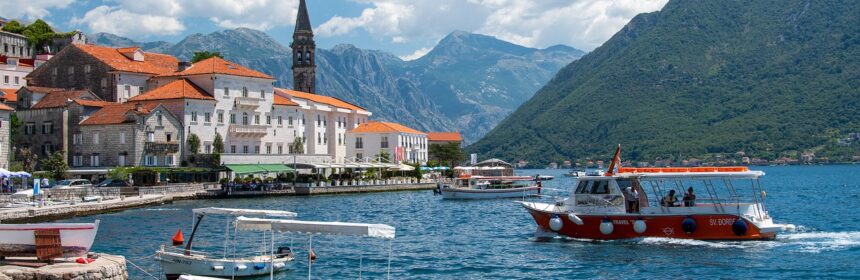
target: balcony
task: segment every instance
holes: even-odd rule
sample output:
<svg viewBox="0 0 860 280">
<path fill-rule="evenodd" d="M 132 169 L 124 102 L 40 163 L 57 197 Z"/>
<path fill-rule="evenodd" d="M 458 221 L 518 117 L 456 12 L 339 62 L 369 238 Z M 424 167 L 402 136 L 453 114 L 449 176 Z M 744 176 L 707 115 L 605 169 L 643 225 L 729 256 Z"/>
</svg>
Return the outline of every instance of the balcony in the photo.
<svg viewBox="0 0 860 280">
<path fill-rule="evenodd" d="M 232 124 L 229 128 L 229 134 L 240 137 L 262 137 L 266 135 L 268 126 L 262 125 L 250 125 Z"/>
<path fill-rule="evenodd" d="M 166 154 L 177 153 L 179 150 L 179 144 L 176 142 L 144 142 L 144 152 L 148 154 Z"/>
<path fill-rule="evenodd" d="M 247 97 L 236 97 L 235 100 L 235 104 L 237 107 L 248 108 L 255 108 L 259 107 L 262 102 L 266 99 Z"/>
</svg>

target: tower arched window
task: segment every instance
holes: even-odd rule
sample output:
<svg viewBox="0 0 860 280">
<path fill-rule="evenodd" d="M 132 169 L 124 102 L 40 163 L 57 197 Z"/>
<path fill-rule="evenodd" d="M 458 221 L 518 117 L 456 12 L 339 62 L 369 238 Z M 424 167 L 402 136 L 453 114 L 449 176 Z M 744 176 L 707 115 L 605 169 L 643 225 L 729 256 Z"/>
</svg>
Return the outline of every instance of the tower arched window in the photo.
<svg viewBox="0 0 860 280">
<path fill-rule="evenodd" d="M 243 113 L 242 119 L 243 125 L 248 125 L 248 115 L 247 113 Z"/>
<path fill-rule="evenodd" d="M 308 64 L 312 63 L 311 62 L 311 55 L 309 51 L 305 52 L 305 62 Z"/>
<path fill-rule="evenodd" d="M 302 53 L 303 52 L 300 51 L 296 52 L 296 62 L 297 64 L 301 64 L 302 62 Z"/>
</svg>

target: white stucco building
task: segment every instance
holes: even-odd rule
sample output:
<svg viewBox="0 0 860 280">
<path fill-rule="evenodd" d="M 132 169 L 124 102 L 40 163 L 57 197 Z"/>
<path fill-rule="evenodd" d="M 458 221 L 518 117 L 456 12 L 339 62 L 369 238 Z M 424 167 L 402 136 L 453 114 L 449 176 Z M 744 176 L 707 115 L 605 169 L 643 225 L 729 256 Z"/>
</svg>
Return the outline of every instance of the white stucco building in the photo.
<svg viewBox="0 0 860 280">
<path fill-rule="evenodd" d="M 348 148 L 347 154 L 349 158 L 354 158 L 357 160 L 376 160 L 383 150 L 390 155 L 390 160 L 394 163 L 414 163 L 426 164 L 428 156 L 427 139 L 427 134 L 405 126 L 396 123 L 371 121 L 363 123 L 351 130 L 347 132 L 347 139 L 346 143 Z"/>
</svg>

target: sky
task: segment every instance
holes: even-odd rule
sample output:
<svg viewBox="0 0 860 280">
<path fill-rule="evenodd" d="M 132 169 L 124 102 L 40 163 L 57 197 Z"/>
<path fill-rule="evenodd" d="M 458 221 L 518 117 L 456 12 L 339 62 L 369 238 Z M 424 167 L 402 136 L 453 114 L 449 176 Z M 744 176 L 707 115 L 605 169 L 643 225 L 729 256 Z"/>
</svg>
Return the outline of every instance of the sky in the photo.
<svg viewBox="0 0 860 280">
<path fill-rule="evenodd" d="M 318 47 L 327 48 L 343 43 L 353 44 L 360 48 L 386 50 L 405 59 L 415 59 L 426 53 L 447 34 L 457 30 L 489 35 L 527 47 L 542 48 L 562 44 L 589 51 L 601 45 L 637 14 L 660 10 L 668 0 L 306 0 Z M 299 0 L 0 0 L 0 17 L 30 21 L 41 18 L 63 32 L 78 29 L 88 33 L 107 32 L 141 41 L 161 40 L 174 43 L 193 33 L 209 33 L 229 28 L 246 27 L 264 31 L 286 46 L 291 40 Z"/>
</svg>

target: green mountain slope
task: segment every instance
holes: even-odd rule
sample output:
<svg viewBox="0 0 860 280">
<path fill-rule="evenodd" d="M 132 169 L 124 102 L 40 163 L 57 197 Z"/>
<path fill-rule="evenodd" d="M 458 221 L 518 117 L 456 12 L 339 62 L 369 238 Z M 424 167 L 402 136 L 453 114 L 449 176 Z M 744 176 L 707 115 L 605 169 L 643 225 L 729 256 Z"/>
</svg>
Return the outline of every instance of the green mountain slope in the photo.
<svg viewBox="0 0 860 280">
<path fill-rule="evenodd" d="M 468 148 L 472 151 L 509 160 L 528 160 L 538 164 L 561 160 L 594 157 L 608 159 L 616 142 L 624 145 L 624 159 L 653 160 L 658 157 L 671 158 L 679 154 L 686 156 L 701 156 L 742 151 L 751 156 L 770 159 L 810 151 L 822 156 L 850 158 L 858 150 L 858 143 L 837 143 L 860 127 L 860 1 L 741 1 L 737 0 L 703 1 L 672 0 L 661 11 L 637 16 L 602 46 L 562 69 L 547 85 L 482 139 Z"/>
</svg>

